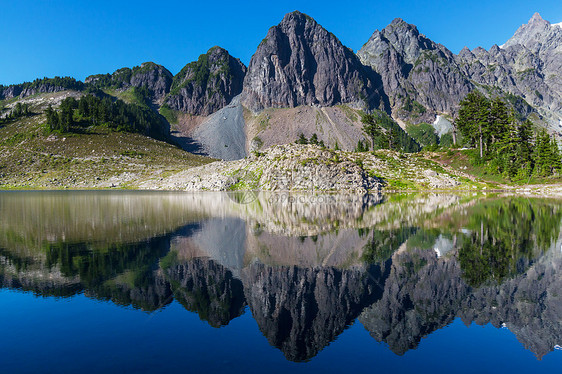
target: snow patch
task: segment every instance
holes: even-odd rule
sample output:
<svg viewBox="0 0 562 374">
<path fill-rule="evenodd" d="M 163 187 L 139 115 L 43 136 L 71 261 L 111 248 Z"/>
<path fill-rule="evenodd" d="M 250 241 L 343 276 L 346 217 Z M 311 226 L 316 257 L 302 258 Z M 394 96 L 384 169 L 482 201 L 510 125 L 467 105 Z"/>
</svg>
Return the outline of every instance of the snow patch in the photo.
<svg viewBox="0 0 562 374">
<path fill-rule="evenodd" d="M 555 26 L 562 28 L 562 22 L 554 24 L 550 25 L 555 27 L 557 27 Z"/>
<path fill-rule="evenodd" d="M 452 131 L 453 127 L 450 121 L 440 115 L 437 115 L 435 120 L 432 124 L 438 136 L 440 137 L 443 135 Z"/>
</svg>

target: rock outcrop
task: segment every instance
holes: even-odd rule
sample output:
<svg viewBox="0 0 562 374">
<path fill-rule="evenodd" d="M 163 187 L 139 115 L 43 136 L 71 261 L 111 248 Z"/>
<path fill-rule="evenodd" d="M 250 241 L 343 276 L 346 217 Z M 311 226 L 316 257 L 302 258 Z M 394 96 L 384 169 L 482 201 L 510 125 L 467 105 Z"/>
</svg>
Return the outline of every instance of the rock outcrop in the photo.
<svg viewBox="0 0 562 374">
<path fill-rule="evenodd" d="M 379 178 L 372 176 L 361 166 L 361 162 L 349 157 L 340 157 L 335 151 L 325 150 L 312 146 L 283 145 L 272 147 L 265 153 L 258 153 L 252 158 L 229 162 L 221 161 L 212 163 L 202 167 L 192 168 L 169 177 L 158 182 L 160 188 L 193 191 L 240 191 L 244 193 L 248 191 L 296 191 L 319 192 L 333 192 L 363 194 L 369 191 L 379 192 L 385 183 Z M 154 187 L 153 183 L 139 186 L 141 189 Z"/>
<path fill-rule="evenodd" d="M 123 68 L 119 69 L 112 74 L 105 74 L 93 75 L 86 78 L 85 83 L 100 88 L 110 88 L 124 90 L 134 87 L 137 88 L 146 88 L 150 100 L 156 103 L 161 103 L 170 90 L 172 83 L 173 75 L 164 67 L 151 62 L 146 62 L 138 66 L 132 68 Z"/>
<path fill-rule="evenodd" d="M 193 115 L 207 116 L 228 105 L 234 97 L 241 93 L 244 77 L 246 73 L 246 67 L 240 60 L 233 57 L 224 49 L 220 47 L 213 47 L 207 53 L 200 56 L 197 60 L 186 65 L 173 79 L 170 93 L 165 102 L 170 108 L 176 110 Z"/>
<path fill-rule="evenodd" d="M 242 101 L 244 105 L 254 111 L 270 108 L 296 107 L 302 105 L 332 106 L 339 104 L 346 104 L 359 108 L 380 107 L 381 99 L 374 74 L 367 68 L 363 66 L 353 51 L 346 47 L 332 34 L 326 30 L 309 16 L 296 11 L 286 15 L 279 25 L 272 27 L 260 44 L 251 60 L 245 80 Z"/>
<path fill-rule="evenodd" d="M 6 87 L 2 86 L 0 90 L 0 98 L 1 100 L 14 98 L 15 97 L 19 96 L 22 90 L 21 86 L 17 85 L 11 85 Z"/>
</svg>

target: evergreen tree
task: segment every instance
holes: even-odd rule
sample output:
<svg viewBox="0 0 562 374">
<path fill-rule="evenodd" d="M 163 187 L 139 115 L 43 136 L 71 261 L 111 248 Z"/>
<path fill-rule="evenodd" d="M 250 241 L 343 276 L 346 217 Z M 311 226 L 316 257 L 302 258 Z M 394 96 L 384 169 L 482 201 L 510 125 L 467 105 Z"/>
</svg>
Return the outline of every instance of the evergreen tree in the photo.
<svg viewBox="0 0 562 374">
<path fill-rule="evenodd" d="M 480 158 L 484 158 L 484 143 L 488 141 L 490 131 L 491 109 L 491 104 L 482 94 L 477 91 L 473 91 L 466 96 L 461 102 L 458 116 L 456 123 L 461 133 L 469 142 L 473 146 L 478 146 L 480 151 Z"/>
<path fill-rule="evenodd" d="M 548 134 L 545 130 L 542 130 L 537 136 L 535 147 L 534 158 L 535 167 L 534 171 L 537 176 L 548 176 L 552 174 L 552 170 L 551 163 L 553 158 L 552 153 L 550 138 Z"/>
<path fill-rule="evenodd" d="M 301 132 L 296 142 L 294 143 L 299 144 L 308 144 L 308 139 L 304 136 L 305 135 Z"/>
<path fill-rule="evenodd" d="M 533 137 L 532 124 L 528 119 L 518 126 L 518 137 L 519 141 L 518 146 L 517 153 L 520 159 L 520 173 L 525 177 L 530 175 L 532 171 L 534 166 L 532 154 L 533 152 L 533 144 L 532 146 Z"/>
<path fill-rule="evenodd" d="M 47 126 L 50 131 L 60 131 L 60 123 L 58 114 L 53 109 L 51 105 L 49 105 L 45 111 L 47 120 Z"/>
<path fill-rule="evenodd" d="M 512 181 L 517 174 L 520 166 L 520 159 L 518 153 L 518 148 L 520 140 L 518 136 L 518 131 L 517 126 L 513 123 L 509 123 L 503 127 L 504 129 L 502 139 L 495 143 L 496 153 L 496 163 L 498 167 L 498 171 Z M 500 135 L 498 132 L 495 137 Z"/>
<path fill-rule="evenodd" d="M 498 134 L 501 139 L 503 133 L 509 130 L 510 124 L 514 121 L 510 121 L 510 117 L 514 118 L 513 114 L 510 116 L 506 105 L 501 99 L 497 97 L 491 101 L 490 106 L 490 112 L 488 120 L 488 125 L 487 127 L 489 134 L 487 138 L 487 146 L 489 150 L 491 145 L 491 144 L 498 140 Z"/>
<path fill-rule="evenodd" d="M 549 158 L 550 174 L 557 173 L 559 173 L 561 169 L 561 159 L 560 150 L 557 142 L 554 137 L 550 137 Z"/>
</svg>

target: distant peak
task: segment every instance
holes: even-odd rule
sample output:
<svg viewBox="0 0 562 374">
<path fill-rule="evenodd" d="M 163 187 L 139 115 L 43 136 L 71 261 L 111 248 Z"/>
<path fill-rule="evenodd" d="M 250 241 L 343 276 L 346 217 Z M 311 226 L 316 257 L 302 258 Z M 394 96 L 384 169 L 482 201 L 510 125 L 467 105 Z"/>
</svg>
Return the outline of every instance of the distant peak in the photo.
<svg viewBox="0 0 562 374">
<path fill-rule="evenodd" d="M 544 21 L 544 20 L 538 12 L 536 12 L 529 21 L 529 23 L 539 22 L 540 21 Z"/>
<path fill-rule="evenodd" d="M 415 32 L 416 33 L 418 33 L 417 27 L 414 25 L 408 23 L 401 18 L 395 18 L 386 29 L 387 30 L 391 29 L 392 30 L 411 30 Z"/>
<path fill-rule="evenodd" d="M 215 52 L 221 53 L 228 52 L 225 49 L 219 46 L 213 46 L 207 51 L 207 55 L 208 54 Z"/>
<path fill-rule="evenodd" d="M 544 20 L 538 12 L 532 16 L 527 25 L 535 27 L 545 27 L 551 24 L 550 23 L 550 22 L 546 20 Z"/>
<path fill-rule="evenodd" d="M 282 22 L 299 21 L 304 21 L 309 20 L 315 22 L 316 22 L 312 17 L 297 10 L 294 11 L 286 14 L 284 17 Z"/>
</svg>

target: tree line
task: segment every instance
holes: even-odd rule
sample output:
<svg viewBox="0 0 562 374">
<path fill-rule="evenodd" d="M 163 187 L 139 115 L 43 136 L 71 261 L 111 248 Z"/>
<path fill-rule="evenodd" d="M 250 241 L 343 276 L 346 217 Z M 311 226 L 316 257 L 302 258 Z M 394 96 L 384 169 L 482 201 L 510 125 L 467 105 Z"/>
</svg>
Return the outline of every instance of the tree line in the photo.
<svg viewBox="0 0 562 374">
<path fill-rule="evenodd" d="M 532 122 L 528 119 L 523 121 L 517 119 L 514 112 L 509 110 L 507 106 L 500 98 L 488 99 L 479 92 L 475 91 L 466 96 L 460 103 L 460 109 L 456 121 L 456 126 L 463 136 L 466 143 L 478 150 L 477 163 L 486 164 L 490 172 L 500 174 L 511 180 L 516 180 L 534 176 L 546 177 L 558 173 L 562 169 L 561 154 L 555 138 L 550 136 L 544 129 L 534 134 Z"/>
<path fill-rule="evenodd" d="M 120 131 L 138 133 L 162 140 L 166 139 L 169 134 L 169 129 L 161 117 L 149 109 L 133 104 L 129 104 L 119 100 L 113 101 L 108 97 L 99 98 L 93 95 L 87 95 L 77 99 L 70 97 L 63 100 L 58 111 L 49 106 L 46 111 L 47 127 L 50 131 L 65 132 L 79 132 L 90 126 L 101 126 Z"/>
</svg>

